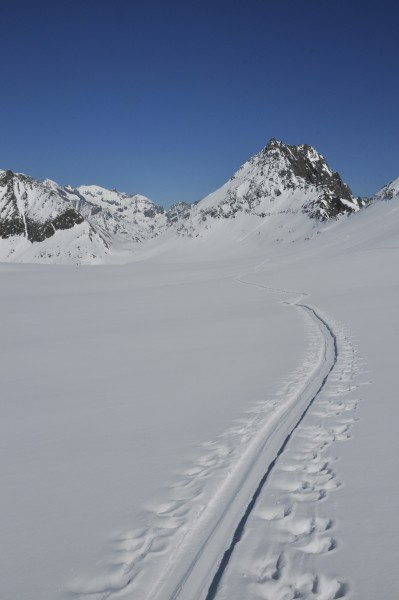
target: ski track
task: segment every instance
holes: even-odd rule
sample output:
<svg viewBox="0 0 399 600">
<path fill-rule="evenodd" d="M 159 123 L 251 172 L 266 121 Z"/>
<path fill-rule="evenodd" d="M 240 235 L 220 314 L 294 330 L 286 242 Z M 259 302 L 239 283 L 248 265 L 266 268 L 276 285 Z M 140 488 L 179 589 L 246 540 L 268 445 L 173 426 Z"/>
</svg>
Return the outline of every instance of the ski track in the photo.
<svg viewBox="0 0 399 600">
<path fill-rule="evenodd" d="M 70 586 L 70 596 L 102 600 L 132 597 L 147 600 L 203 599 L 208 600 L 233 598 L 238 575 L 230 565 L 238 540 L 248 544 L 246 525 L 254 519 L 264 530 L 263 540 L 270 538 L 270 544 L 260 550 L 249 566 L 240 570 L 240 585 L 245 570 L 245 598 L 327 600 L 345 598 L 350 587 L 348 583 L 326 577 L 314 570 L 312 560 L 315 556 L 328 553 L 339 547 L 339 542 L 330 534 L 335 525 L 328 516 L 318 516 L 318 506 L 322 500 L 341 485 L 332 463 L 331 447 L 350 438 L 355 419 L 352 415 L 360 400 L 345 397 L 358 387 L 354 380 L 358 371 L 354 345 L 342 327 L 329 324 L 312 306 L 301 303 L 308 294 L 273 288 L 236 277 L 236 283 L 258 287 L 265 292 L 294 295 L 294 299 L 280 303 L 296 308 L 307 322 L 308 351 L 303 363 L 288 378 L 274 397 L 254 403 L 244 417 L 216 439 L 203 444 L 204 454 L 172 483 L 163 503 L 147 507 L 147 526 L 124 534 L 114 541 L 114 558 L 103 574 L 89 581 L 80 581 Z M 274 452 L 263 457 L 267 462 L 259 460 L 270 445 Z M 237 508 L 234 504 L 236 495 L 242 496 Z M 280 434 L 274 443 L 270 441 L 275 433 Z M 256 475 L 257 459 L 262 470 Z"/>
</svg>

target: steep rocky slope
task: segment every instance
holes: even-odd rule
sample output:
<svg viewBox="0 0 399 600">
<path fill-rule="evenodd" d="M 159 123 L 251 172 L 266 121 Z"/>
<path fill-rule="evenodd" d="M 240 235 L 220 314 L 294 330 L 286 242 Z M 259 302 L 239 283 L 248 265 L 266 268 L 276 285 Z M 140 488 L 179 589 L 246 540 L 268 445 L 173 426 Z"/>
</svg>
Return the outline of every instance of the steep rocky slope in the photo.
<svg viewBox="0 0 399 600">
<path fill-rule="evenodd" d="M 227 183 L 198 203 L 177 227 L 181 235 L 199 235 L 212 227 L 216 219 L 235 219 L 245 214 L 264 219 L 283 214 L 303 214 L 318 221 L 324 221 L 357 212 L 363 204 L 362 200 L 354 197 L 350 189 L 342 180 L 338 173 L 334 173 L 320 154 L 309 145 L 291 146 L 272 139 L 263 150 L 249 159 L 233 176 Z"/>
<path fill-rule="evenodd" d="M 63 187 L 50 180 L 38 181 L 23 174 L 16 174 L 11 171 L 0 171 L 0 259 L 32 262 L 102 262 L 126 244 L 142 241 L 158 234 L 165 229 L 167 222 L 164 209 L 156 205 L 144 196 L 127 194 L 94 186 L 83 186 L 77 189 L 70 186 Z"/>
</svg>

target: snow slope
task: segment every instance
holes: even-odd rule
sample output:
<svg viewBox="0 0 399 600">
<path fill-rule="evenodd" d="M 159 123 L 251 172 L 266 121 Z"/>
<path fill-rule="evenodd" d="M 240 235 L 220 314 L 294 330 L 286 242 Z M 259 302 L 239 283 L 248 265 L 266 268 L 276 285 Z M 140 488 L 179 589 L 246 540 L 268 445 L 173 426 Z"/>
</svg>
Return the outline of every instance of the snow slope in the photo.
<svg viewBox="0 0 399 600">
<path fill-rule="evenodd" d="M 399 180 L 382 189 L 364 209 L 316 152 L 306 146 L 293 148 L 273 141 L 222 188 L 195 206 L 179 205 L 169 215 L 153 210 L 148 200 L 90 186 L 75 190 L 1 171 L 2 256 L 17 262 L 100 263 L 111 261 L 124 264 L 84 266 L 1 263 L 0 313 L 3 318 L 0 354 L 2 469 L 0 598 L 192 600 L 234 599 L 314 600 L 394 598 L 398 584 L 397 455 L 396 355 L 399 291 L 397 272 L 399 241 Z M 132 223 L 142 242 L 124 242 Z M 158 229 L 145 236 L 155 221 Z"/>
<path fill-rule="evenodd" d="M 75 268 L 70 266 L 1 264 L 0 308 L 3 318 L 1 351 L 2 407 L 1 435 L 3 450 L 0 457 L 2 482 L 0 597 L 45 600 L 60 598 L 126 599 L 175 598 L 284 599 L 393 598 L 396 594 L 399 526 L 395 514 L 399 489 L 397 471 L 396 335 L 398 324 L 399 283 L 397 279 L 399 198 L 374 203 L 350 218 L 321 224 L 322 233 L 305 241 L 306 231 L 298 229 L 296 244 L 277 244 L 267 236 L 248 236 L 237 242 L 228 225 L 209 239 L 167 236 L 146 242 L 130 264 Z"/>
<path fill-rule="evenodd" d="M 266 279 L 274 285 L 299 286 L 310 294 L 309 302 L 328 317 L 338 338 L 338 362 L 328 381 L 282 454 L 248 521 L 243 535 L 218 587 L 216 598 L 305 598 L 312 599 L 353 598 L 366 599 L 395 597 L 398 581 L 396 570 L 398 525 L 392 517 L 399 488 L 396 476 L 398 448 L 396 432 L 397 406 L 395 399 L 395 356 L 399 286 L 395 275 L 398 247 L 399 204 L 393 201 L 382 206 L 376 204 L 339 230 L 335 228 L 328 232 L 329 246 L 310 247 L 283 269 L 266 268 L 252 279 L 262 284 Z"/>
<path fill-rule="evenodd" d="M 3 325 L 1 365 L 3 387 L 1 436 L 5 447 L 0 459 L 4 493 L 2 497 L 2 571 L 0 597 L 54 598 L 118 583 L 121 549 L 134 529 L 156 534 L 166 526 L 174 534 L 181 519 L 161 515 L 170 495 L 181 493 L 170 485 L 187 484 L 186 493 L 193 495 L 184 524 L 214 491 L 229 464 L 230 447 L 245 443 L 245 436 L 233 424 L 262 399 L 268 386 L 273 390 L 303 356 L 303 324 L 271 301 L 270 318 L 274 324 L 267 333 L 268 343 L 292 347 L 291 359 L 283 363 L 279 354 L 269 360 L 269 382 L 264 385 L 264 335 L 258 335 L 265 320 L 263 299 L 255 292 L 239 291 L 233 279 L 237 265 L 213 265 L 211 261 L 193 267 L 160 263 L 91 268 L 1 264 L 1 312 L 7 316 Z M 205 477 L 193 480 L 195 472 L 209 468 L 213 477 Z M 213 440 L 221 435 L 214 457 Z M 154 554 L 148 554 L 152 570 Z"/>
</svg>

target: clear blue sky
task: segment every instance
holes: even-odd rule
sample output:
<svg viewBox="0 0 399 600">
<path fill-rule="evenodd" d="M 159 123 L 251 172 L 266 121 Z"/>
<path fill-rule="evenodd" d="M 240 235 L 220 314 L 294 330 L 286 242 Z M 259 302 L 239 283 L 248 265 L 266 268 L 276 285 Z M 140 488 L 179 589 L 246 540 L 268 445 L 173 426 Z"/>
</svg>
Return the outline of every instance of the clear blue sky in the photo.
<svg viewBox="0 0 399 600">
<path fill-rule="evenodd" d="M 199 199 L 222 184 L 251 155 L 260 150 L 272 136 L 290 143 L 309 143 L 319 150 L 358 194 L 370 195 L 384 184 L 399 176 L 399 5 L 396 1 L 306 0 L 154 0 L 79 0 L 23 1 L 1 2 L 0 167 L 75 185 L 94 183 L 134 193 L 141 193 L 162 204 Z"/>
</svg>

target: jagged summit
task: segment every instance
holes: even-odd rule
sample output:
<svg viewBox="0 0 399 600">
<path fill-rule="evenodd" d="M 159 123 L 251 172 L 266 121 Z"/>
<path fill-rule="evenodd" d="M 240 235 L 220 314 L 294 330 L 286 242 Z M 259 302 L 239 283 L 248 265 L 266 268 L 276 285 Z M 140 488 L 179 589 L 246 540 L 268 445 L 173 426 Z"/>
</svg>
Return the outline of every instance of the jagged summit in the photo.
<svg viewBox="0 0 399 600">
<path fill-rule="evenodd" d="M 284 214 L 304 214 L 317 221 L 332 219 L 358 211 L 362 204 L 360 200 L 353 197 L 351 190 L 342 180 L 338 173 L 333 172 L 323 157 L 313 148 L 306 144 L 297 146 L 289 145 L 272 138 L 264 148 L 243 164 L 228 182 L 217 191 L 212 193 L 193 207 L 187 219 L 178 225 L 179 234 L 196 236 L 212 229 L 215 219 L 235 219 L 242 215 L 251 215 L 265 220 Z"/>
<path fill-rule="evenodd" d="M 308 185 L 324 189 L 329 196 L 338 200 L 346 200 L 353 203 L 354 199 L 349 186 L 344 183 L 338 173 L 332 171 L 323 156 L 308 144 L 296 145 L 290 145 L 272 138 L 264 148 L 250 160 L 254 163 L 258 164 L 270 171 L 275 169 L 287 189 L 298 186 L 298 178 Z M 339 202 L 332 202 L 328 214 L 323 211 L 313 216 L 321 218 L 329 218 L 337 216 L 343 212 L 347 212 L 348 205 L 339 206 Z"/>
<path fill-rule="evenodd" d="M 334 185 L 338 194 L 345 195 L 347 199 L 351 199 L 352 195 L 348 186 L 343 183 L 338 173 L 333 173 L 322 155 L 316 151 L 313 147 L 307 144 L 299 145 L 289 145 L 272 138 L 262 151 L 261 153 L 269 158 L 274 158 L 277 154 L 282 154 L 291 168 L 294 175 L 303 179 L 309 184 L 318 185 Z"/>
</svg>

